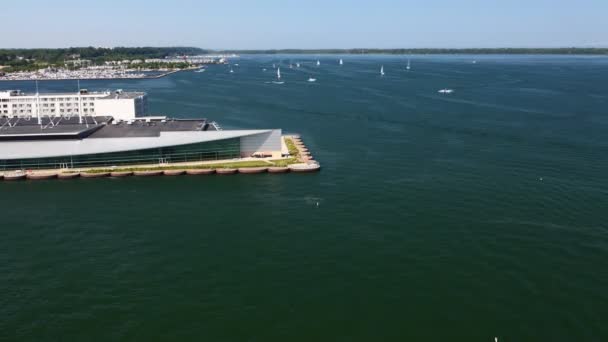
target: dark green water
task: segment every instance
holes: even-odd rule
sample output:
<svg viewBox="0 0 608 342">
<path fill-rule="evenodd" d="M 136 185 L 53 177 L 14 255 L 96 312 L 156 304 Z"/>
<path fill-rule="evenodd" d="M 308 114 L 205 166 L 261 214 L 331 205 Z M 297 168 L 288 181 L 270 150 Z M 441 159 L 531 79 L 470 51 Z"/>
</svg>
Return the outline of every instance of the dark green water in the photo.
<svg viewBox="0 0 608 342">
<path fill-rule="evenodd" d="M 215 119 L 228 128 L 278 128 L 299 133 L 323 167 L 322 173 L 307 175 L 257 175 L 0 183 L 0 340 L 328 341 L 492 341 L 495 335 L 502 341 L 608 341 L 608 57 L 488 56 L 414 56 L 410 73 L 405 71 L 405 58 L 345 56 L 342 68 L 334 57 L 322 57 L 319 69 L 311 64 L 316 56 L 243 57 L 231 75 L 226 66 L 210 67 L 206 73 L 180 73 L 158 80 L 81 83 L 89 89 L 116 88 L 148 90 L 152 112 Z M 39 84 L 43 90 L 74 90 L 76 82 L 46 82 Z M 272 63 L 281 64 L 285 85 L 266 84 L 273 79 Z M 0 83 L 0 88 L 34 89 L 30 83 Z M 289 60 L 305 62 L 299 70 L 288 69 Z M 442 87 L 456 90 L 448 96 L 436 93 Z M 379 77 L 380 64 L 388 75 Z M 318 83 L 305 82 L 313 74 Z"/>
</svg>

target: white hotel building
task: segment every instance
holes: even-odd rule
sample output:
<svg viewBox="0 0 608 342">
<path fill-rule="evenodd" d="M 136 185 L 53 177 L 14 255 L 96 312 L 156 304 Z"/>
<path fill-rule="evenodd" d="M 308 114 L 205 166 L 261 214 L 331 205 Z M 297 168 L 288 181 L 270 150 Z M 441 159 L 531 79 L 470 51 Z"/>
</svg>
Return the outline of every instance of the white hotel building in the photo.
<svg viewBox="0 0 608 342">
<path fill-rule="evenodd" d="M 0 91 L 0 116 L 7 117 L 21 117 L 26 118 L 90 116 L 111 116 L 117 120 L 128 120 L 148 115 L 147 95 L 142 92 L 124 92 L 119 90 L 114 92 L 107 91 L 101 92 L 89 92 L 85 90 L 73 93 L 27 94 L 17 90 Z"/>
</svg>

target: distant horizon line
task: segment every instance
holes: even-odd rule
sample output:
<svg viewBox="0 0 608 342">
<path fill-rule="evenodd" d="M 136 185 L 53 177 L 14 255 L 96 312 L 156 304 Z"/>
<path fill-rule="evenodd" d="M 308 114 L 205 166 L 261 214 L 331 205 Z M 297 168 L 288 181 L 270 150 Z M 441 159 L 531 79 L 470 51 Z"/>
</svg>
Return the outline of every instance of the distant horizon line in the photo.
<svg viewBox="0 0 608 342">
<path fill-rule="evenodd" d="M 175 46 L 161 46 L 143 45 L 141 46 L 78 46 L 55 48 L 0 48 L 0 51 L 16 51 L 49 50 L 98 49 L 144 49 L 149 48 L 186 49 L 199 50 L 201 54 L 226 54 L 230 53 L 239 54 L 583 54 L 587 55 L 592 54 L 597 54 L 604 55 L 608 54 L 608 46 L 604 47 L 496 47 L 440 48 L 326 48 L 313 49 L 309 48 L 249 49 L 212 49 L 189 46 L 173 45 Z"/>
<path fill-rule="evenodd" d="M 517 46 L 495 47 L 401 47 L 379 48 L 360 47 L 342 48 L 221 48 L 209 48 L 190 45 L 119 45 L 113 46 L 91 45 L 82 45 L 80 46 L 46 47 L 6 47 L 0 48 L 0 50 L 54 50 L 63 49 L 86 48 L 106 49 L 125 48 L 194 48 L 209 51 L 219 52 L 228 51 L 283 51 L 287 50 L 306 51 L 320 51 L 341 50 L 345 51 L 356 50 L 385 50 L 389 51 L 396 50 L 503 50 L 507 49 L 528 50 L 535 49 L 544 50 L 567 49 L 608 49 L 608 45 L 588 46 L 559 46 L 547 47 L 535 46 L 529 47 Z"/>
</svg>

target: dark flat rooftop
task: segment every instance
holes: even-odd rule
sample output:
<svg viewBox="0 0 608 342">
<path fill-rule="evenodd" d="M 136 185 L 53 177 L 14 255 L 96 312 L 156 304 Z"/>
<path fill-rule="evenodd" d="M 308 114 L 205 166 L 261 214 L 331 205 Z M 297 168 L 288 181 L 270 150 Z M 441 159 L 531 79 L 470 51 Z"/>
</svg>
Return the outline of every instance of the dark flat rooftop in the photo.
<svg viewBox="0 0 608 342">
<path fill-rule="evenodd" d="M 158 137 L 163 132 L 179 132 L 215 130 L 214 126 L 209 124 L 205 119 L 172 119 L 166 120 L 141 118 L 128 122 L 114 122 L 111 117 L 83 117 L 83 124 L 79 123 L 79 117 L 68 117 L 42 118 L 42 124 L 38 124 L 36 118 L 12 118 L 0 117 L 0 140 L 26 140 L 61 139 L 108 138 L 151 137 Z"/>
<path fill-rule="evenodd" d="M 126 122 L 121 122 L 117 124 L 112 123 L 105 126 L 101 129 L 92 134 L 89 138 L 106 138 L 129 137 L 153 137 L 160 136 L 160 132 L 199 131 L 205 131 L 210 129 L 208 128 L 214 129 L 212 125 L 210 125 L 204 120 L 180 120 L 152 121 L 148 122 L 138 120 L 130 124 Z"/>
</svg>

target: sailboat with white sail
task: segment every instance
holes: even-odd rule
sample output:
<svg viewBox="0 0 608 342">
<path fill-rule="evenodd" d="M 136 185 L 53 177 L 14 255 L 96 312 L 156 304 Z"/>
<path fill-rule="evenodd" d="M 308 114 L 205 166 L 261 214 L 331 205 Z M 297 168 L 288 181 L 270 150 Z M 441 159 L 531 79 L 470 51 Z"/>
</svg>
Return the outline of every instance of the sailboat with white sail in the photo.
<svg viewBox="0 0 608 342">
<path fill-rule="evenodd" d="M 380 75 L 383 76 L 385 75 L 384 69 L 382 64 L 380 71 Z"/>
<path fill-rule="evenodd" d="M 319 66 L 320 66 L 321 62 L 320 64 L 320 60 L 317 60 L 316 65 Z"/>
<path fill-rule="evenodd" d="M 406 70 L 410 70 L 411 68 L 410 58 L 409 60 L 408 58 L 407 67 L 406 65 Z"/>
<path fill-rule="evenodd" d="M 340 59 L 339 61 L 339 65 L 343 65 L 343 59 Z"/>
<path fill-rule="evenodd" d="M 272 83 L 277 84 L 284 84 L 284 81 L 281 80 L 281 75 L 280 68 L 281 67 L 277 68 L 277 80 L 272 82 Z"/>
</svg>

